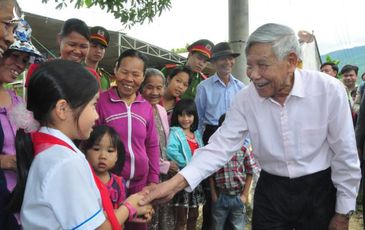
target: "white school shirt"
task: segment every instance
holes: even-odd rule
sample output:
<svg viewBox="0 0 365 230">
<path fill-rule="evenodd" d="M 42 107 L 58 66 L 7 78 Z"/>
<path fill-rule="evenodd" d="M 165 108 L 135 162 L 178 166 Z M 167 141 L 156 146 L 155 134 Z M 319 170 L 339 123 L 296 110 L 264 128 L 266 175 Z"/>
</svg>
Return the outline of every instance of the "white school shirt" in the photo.
<svg viewBox="0 0 365 230">
<path fill-rule="evenodd" d="M 245 136 L 249 133 L 252 142 L 254 154 L 263 170 L 274 175 L 295 178 L 314 173 L 331 167 L 332 181 L 337 189 L 336 212 L 341 213 L 347 213 L 351 210 L 355 210 L 356 198 L 361 175 L 351 114 L 346 92 L 341 82 L 320 72 L 300 70 L 296 69 L 294 77 L 294 85 L 283 106 L 271 98 L 261 98 L 252 83 L 237 94 L 222 126 L 211 138 L 208 145 L 196 151 L 190 164 L 180 172 L 187 181 L 190 186 L 187 190 L 193 189 L 206 177 L 221 168 L 242 145 Z"/>
<path fill-rule="evenodd" d="M 24 229 L 35 229 L 39 230 L 48 229 L 94 229 L 101 225 L 105 220 L 99 191 L 94 181 L 92 173 L 84 154 L 81 153 L 71 140 L 58 130 L 45 127 L 41 127 L 40 131 L 57 137 L 64 141 L 77 151 L 76 153 L 65 146 L 55 145 L 39 153 L 32 162 L 27 181 L 23 204 L 21 210 L 21 222 Z"/>
</svg>

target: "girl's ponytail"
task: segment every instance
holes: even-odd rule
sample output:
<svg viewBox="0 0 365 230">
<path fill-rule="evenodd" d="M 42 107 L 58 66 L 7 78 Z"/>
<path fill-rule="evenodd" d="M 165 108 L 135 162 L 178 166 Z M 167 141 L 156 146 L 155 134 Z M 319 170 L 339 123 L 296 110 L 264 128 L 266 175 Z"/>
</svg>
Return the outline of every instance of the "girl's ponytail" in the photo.
<svg viewBox="0 0 365 230">
<path fill-rule="evenodd" d="M 34 154 L 33 145 L 30 134 L 25 132 L 24 129 L 19 129 L 16 134 L 15 146 L 16 146 L 17 171 L 17 183 L 12 194 L 12 196 L 8 206 L 9 211 L 14 212 L 20 212 L 20 211 L 24 196 L 25 188 L 29 171 L 32 162 L 34 158 Z"/>
</svg>

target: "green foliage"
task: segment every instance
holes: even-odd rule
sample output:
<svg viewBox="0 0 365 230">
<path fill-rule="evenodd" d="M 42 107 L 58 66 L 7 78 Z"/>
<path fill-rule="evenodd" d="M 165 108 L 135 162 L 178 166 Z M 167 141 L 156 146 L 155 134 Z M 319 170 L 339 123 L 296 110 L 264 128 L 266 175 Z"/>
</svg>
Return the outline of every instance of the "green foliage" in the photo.
<svg viewBox="0 0 365 230">
<path fill-rule="evenodd" d="M 333 59 L 330 55 L 326 55 L 325 60 L 326 58 L 326 62 L 328 62 L 336 64 L 338 66 L 339 65 L 341 61 L 339 60 Z"/>
<path fill-rule="evenodd" d="M 171 0 L 54 0 L 57 4 L 56 9 L 61 9 L 68 6 L 68 2 L 70 4 L 74 3 L 74 8 L 79 9 L 85 7 L 89 8 L 93 6 L 98 6 L 102 9 L 106 9 L 108 13 L 112 13 L 116 19 L 120 19 L 120 20 L 126 27 L 130 27 L 136 24 L 136 23 L 143 24 L 147 18 L 148 22 L 152 22 L 155 16 L 160 16 L 163 11 L 171 8 Z M 46 3 L 50 0 L 42 0 L 43 3 Z"/>
<path fill-rule="evenodd" d="M 181 53 L 185 53 L 188 52 L 187 47 L 189 46 L 188 42 L 185 46 L 186 47 L 179 48 L 175 48 L 171 49 L 171 52 L 177 53 L 177 54 Z"/>
</svg>

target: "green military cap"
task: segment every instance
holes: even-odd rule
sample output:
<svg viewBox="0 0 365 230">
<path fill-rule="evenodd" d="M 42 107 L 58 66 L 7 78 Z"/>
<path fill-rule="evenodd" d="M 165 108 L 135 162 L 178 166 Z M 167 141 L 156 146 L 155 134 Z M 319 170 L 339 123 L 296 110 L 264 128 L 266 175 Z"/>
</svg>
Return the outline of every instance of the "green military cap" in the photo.
<svg viewBox="0 0 365 230">
<path fill-rule="evenodd" d="M 104 47 L 108 47 L 108 46 L 110 39 L 110 35 L 108 31 L 103 27 L 99 26 L 95 26 L 90 29 L 90 41 L 93 42 L 97 43 L 104 46 Z"/>
<path fill-rule="evenodd" d="M 208 58 L 206 59 L 210 59 L 212 54 L 212 50 L 214 46 L 214 43 L 206 39 L 202 39 L 200 40 L 199 40 L 190 45 L 187 49 L 189 52 L 190 53 L 194 52 L 198 52 L 202 54 Z"/>
</svg>

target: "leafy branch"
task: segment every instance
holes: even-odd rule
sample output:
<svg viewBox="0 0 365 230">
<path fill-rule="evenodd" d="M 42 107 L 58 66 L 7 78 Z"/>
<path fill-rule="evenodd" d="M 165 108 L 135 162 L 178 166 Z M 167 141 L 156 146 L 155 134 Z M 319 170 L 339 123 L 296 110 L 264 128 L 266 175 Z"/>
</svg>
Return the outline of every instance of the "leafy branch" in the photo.
<svg viewBox="0 0 365 230">
<path fill-rule="evenodd" d="M 106 9 L 107 13 L 112 13 L 116 19 L 120 19 L 120 20 L 126 27 L 130 27 L 136 24 L 143 24 L 147 20 L 152 23 L 154 17 L 161 15 L 164 10 L 169 10 L 171 7 L 171 0 L 53 0 L 57 3 L 56 9 L 61 9 L 68 6 L 68 4 L 74 4 L 74 8 L 79 9 L 84 7 L 89 8 L 93 6 L 99 6 L 102 10 Z M 42 0 L 43 3 L 48 3 L 50 0 Z"/>
</svg>

